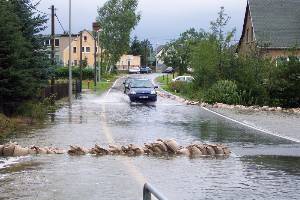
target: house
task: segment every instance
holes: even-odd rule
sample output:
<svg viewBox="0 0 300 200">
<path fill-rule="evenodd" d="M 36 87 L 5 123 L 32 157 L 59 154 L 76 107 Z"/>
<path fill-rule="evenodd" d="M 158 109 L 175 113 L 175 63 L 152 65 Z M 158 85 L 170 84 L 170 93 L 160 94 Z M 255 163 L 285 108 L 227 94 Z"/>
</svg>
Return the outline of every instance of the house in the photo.
<svg viewBox="0 0 300 200">
<path fill-rule="evenodd" d="M 130 69 L 128 68 L 136 67 L 140 67 L 141 65 L 141 56 L 127 55 L 123 55 L 120 59 L 120 60 L 116 65 L 118 71 L 127 71 Z"/>
<path fill-rule="evenodd" d="M 81 31 L 82 35 L 82 58 L 83 62 L 87 61 L 86 62 L 87 67 L 94 67 L 95 59 L 95 50 L 96 52 L 96 59 L 97 63 L 100 56 L 101 50 L 99 47 L 98 43 L 95 39 L 92 32 L 87 30 Z M 56 35 L 54 40 L 55 48 L 55 61 L 57 65 L 68 66 L 69 58 L 69 34 L 62 34 L 60 35 Z M 116 65 L 119 71 L 124 71 L 128 70 L 128 64 L 130 68 L 131 67 L 141 67 L 141 56 L 123 55 L 120 60 Z M 80 66 L 80 34 L 72 34 L 71 38 L 72 38 L 71 44 L 72 52 L 72 58 L 71 62 L 72 66 Z M 51 44 L 49 39 L 45 41 L 45 44 L 48 48 L 48 50 L 51 50 Z"/>
<path fill-rule="evenodd" d="M 157 47 L 156 52 L 156 67 L 157 67 L 156 71 L 162 71 L 168 66 L 166 66 L 161 58 L 163 52 L 165 47 L 164 45 L 161 45 Z"/>
<path fill-rule="evenodd" d="M 91 32 L 87 30 L 83 30 L 82 33 L 82 57 L 83 61 L 86 61 L 86 65 L 89 67 L 93 67 L 94 65 L 94 57 L 95 49 L 97 53 L 96 54 L 98 58 L 99 54 L 99 47 L 97 42 L 97 40 L 95 44 L 95 39 L 92 32 Z M 69 35 L 67 34 L 63 34 L 59 35 L 55 35 L 55 60 L 58 65 L 67 66 L 68 66 L 69 58 Z M 70 37 L 72 38 L 71 44 L 72 52 L 72 61 L 71 59 L 72 66 L 78 66 L 80 63 L 80 34 L 74 34 Z M 50 40 L 47 40 L 45 43 L 48 48 L 52 48 L 50 46 Z"/>
<path fill-rule="evenodd" d="M 245 15 L 243 29 L 237 50 L 240 55 L 247 55 L 256 48 L 260 49 L 264 56 L 274 59 L 285 57 L 288 57 L 291 53 L 290 49 L 294 48 L 296 51 L 293 53 L 300 57 L 300 0 L 248 0 Z"/>
</svg>

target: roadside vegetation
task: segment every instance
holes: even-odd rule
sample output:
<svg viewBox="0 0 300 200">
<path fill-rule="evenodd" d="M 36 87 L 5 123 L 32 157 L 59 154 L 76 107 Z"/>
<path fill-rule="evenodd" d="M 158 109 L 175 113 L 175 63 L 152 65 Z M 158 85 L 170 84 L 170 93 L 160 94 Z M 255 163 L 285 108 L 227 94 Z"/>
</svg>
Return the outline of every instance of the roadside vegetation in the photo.
<svg viewBox="0 0 300 200">
<path fill-rule="evenodd" d="M 253 49 L 249 56 L 236 55 L 237 45 L 234 40 L 235 28 L 228 32 L 225 31 L 230 18 L 225 12 L 224 8 L 221 8 L 218 18 L 212 22 L 209 31 L 191 29 L 181 34 L 179 38 L 167 44 L 162 56 L 162 58 L 167 66 L 175 66 L 179 75 L 186 73 L 189 66 L 193 69 L 192 75 L 196 80 L 192 83 L 171 82 L 165 86 L 169 91 L 175 92 L 190 99 L 210 103 L 215 103 L 238 104 L 247 106 L 254 105 L 258 105 L 262 106 L 266 105 L 275 107 L 279 106 L 288 108 L 300 106 L 300 62 L 298 58 L 294 56 L 292 48 L 289 53 L 289 58 L 275 61 L 262 56 L 262 49 Z"/>
</svg>

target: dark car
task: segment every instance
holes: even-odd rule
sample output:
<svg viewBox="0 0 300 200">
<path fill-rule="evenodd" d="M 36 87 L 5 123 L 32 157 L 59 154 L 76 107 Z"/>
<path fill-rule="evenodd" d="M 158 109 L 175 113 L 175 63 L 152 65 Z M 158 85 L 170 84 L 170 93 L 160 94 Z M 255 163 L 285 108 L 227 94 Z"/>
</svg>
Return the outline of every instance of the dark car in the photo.
<svg viewBox="0 0 300 200">
<path fill-rule="evenodd" d="M 157 100 L 157 93 L 155 89 L 159 87 L 153 85 L 151 81 L 148 79 L 136 79 L 130 83 L 129 86 L 129 90 L 128 95 L 130 99 L 131 102 L 156 102 Z"/>
<path fill-rule="evenodd" d="M 146 73 L 144 74 L 152 73 L 152 69 L 150 67 L 144 66 L 140 68 L 140 73 L 142 74 Z"/>
<path fill-rule="evenodd" d="M 174 72 L 175 71 L 173 67 L 168 67 L 162 72 L 165 73 L 169 73 L 169 74 Z"/>
</svg>

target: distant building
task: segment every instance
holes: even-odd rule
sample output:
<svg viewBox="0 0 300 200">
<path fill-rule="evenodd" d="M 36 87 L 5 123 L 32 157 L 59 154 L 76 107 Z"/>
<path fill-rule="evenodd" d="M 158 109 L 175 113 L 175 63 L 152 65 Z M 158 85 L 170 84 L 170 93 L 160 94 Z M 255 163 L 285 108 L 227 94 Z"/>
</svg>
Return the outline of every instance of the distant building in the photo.
<svg viewBox="0 0 300 200">
<path fill-rule="evenodd" d="M 125 55 L 123 55 L 120 60 L 116 65 L 118 71 L 127 71 L 130 69 L 128 68 L 136 67 L 140 67 L 141 65 L 141 56 Z"/>
<path fill-rule="evenodd" d="M 163 52 L 165 47 L 164 45 L 161 45 L 157 47 L 156 52 L 156 54 L 155 58 L 156 56 L 157 67 L 156 71 L 162 71 L 166 68 L 168 67 L 166 66 L 161 58 Z"/>
<path fill-rule="evenodd" d="M 98 58 L 99 48 L 97 41 L 96 42 L 96 50 L 95 47 L 95 40 L 93 36 L 92 32 L 91 32 L 87 30 L 83 30 L 82 33 L 82 57 L 83 61 L 86 61 L 87 66 L 90 67 L 94 66 L 94 57 L 95 49 L 97 52 L 97 56 Z M 55 38 L 55 60 L 57 64 L 58 65 L 67 66 L 69 61 L 69 35 L 65 34 L 60 34 L 62 35 L 56 35 Z M 79 66 L 80 64 L 80 34 L 73 34 L 72 37 L 71 47 L 72 49 L 72 57 L 71 64 L 74 66 Z M 50 39 L 45 42 L 49 49 L 50 47 Z"/>
<path fill-rule="evenodd" d="M 288 50 L 292 48 L 296 48 L 295 54 L 300 57 L 300 0 L 248 0 L 245 15 L 243 29 L 238 48 L 238 53 L 242 55 L 248 55 L 253 49 L 257 48 L 261 49 L 264 55 L 273 59 L 287 57 L 292 53 Z"/>
<path fill-rule="evenodd" d="M 96 49 L 95 48 L 95 39 L 92 32 L 87 30 L 82 30 L 82 58 L 83 62 L 86 61 L 87 67 L 94 67 L 94 61 L 95 63 L 94 57 L 95 49 L 96 51 L 96 61 L 100 56 L 101 50 L 96 40 Z M 68 66 L 69 58 L 69 35 L 67 34 L 55 35 L 55 61 L 57 65 Z M 123 71 L 128 70 L 128 64 L 130 68 L 131 67 L 141 67 L 141 56 L 123 55 L 120 60 L 116 65 L 118 70 Z M 71 62 L 72 66 L 80 66 L 80 34 L 73 34 L 72 37 L 71 47 L 72 49 L 72 58 Z M 51 45 L 50 40 L 46 40 L 45 43 L 49 50 L 51 49 Z"/>
</svg>

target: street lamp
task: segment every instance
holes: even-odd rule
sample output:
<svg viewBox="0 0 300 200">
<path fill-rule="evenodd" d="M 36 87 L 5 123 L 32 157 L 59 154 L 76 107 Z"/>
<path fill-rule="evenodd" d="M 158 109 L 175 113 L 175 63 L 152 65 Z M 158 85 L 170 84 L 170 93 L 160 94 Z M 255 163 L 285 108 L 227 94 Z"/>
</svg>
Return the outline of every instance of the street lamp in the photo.
<svg viewBox="0 0 300 200">
<path fill-rule="evenodd" d="M 102 30 L 99 22 L 95 22 L 93 23 L 93 27 L 95 42 L 95 81 L 97 81 L 97 77 L 96 79 L 97 74 L 96 65 L 97 65 L 96 62 L 96 58 L 97 54 L 96 49 L 98 50 L 98 79 L 100 83 L 101 80 L 101 55 L 100 56 L 100 60 L 99 57 L 99 51 L 102 55 L 102 48 L 100 52 L 100 50 L 101 46 L 100 48 L 100 33 Z M 97 38 L 98 48 L 96 48 L 96 36 Z M 97 37 L 96 35 L 97 32 Z"/>
<path fill-rule="evenodd" d="M 72 54 L 71 49 L 72 51 L 71 46 L 71 0 L 69 0 L 69 60 L 68 64 L 69 72 L 69 92 L 68 90 L 69 96 L 69 101 L 71 104 L 72 100 L 72 71 L 71 58 Z"/>
</svg>

